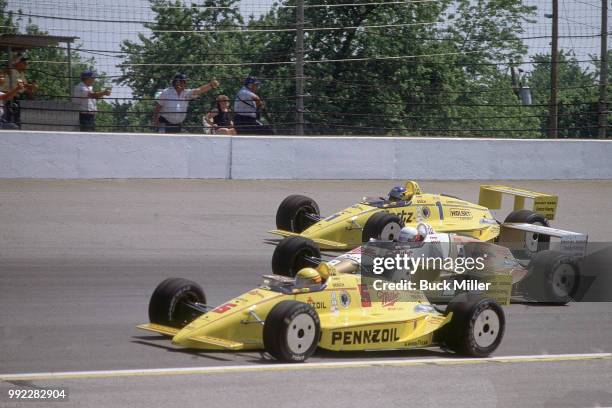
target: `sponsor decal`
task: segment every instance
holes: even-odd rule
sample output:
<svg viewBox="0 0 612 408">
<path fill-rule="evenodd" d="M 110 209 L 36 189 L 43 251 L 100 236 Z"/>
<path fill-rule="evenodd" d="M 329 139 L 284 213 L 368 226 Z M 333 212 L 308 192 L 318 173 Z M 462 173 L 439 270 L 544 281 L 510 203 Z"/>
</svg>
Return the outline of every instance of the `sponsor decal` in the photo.
<svg viewBox="0 0 612 408">
<path fill-rule="evenodd" d="M 395 342 L 401 340 L 397 334 L 397 328 L 391 328 L 389 329 L 357 330 L 351 331 L 332 331 L 332 346 L 339 342 L 343 345 L 368 344 L 382 343 Z"/>
<path fill-rule="evenodd" d="M 405 223 L 412 223 L 414 220 L 414 213 L 412 212 L 407 212 L 404 210 L 402 210 L 398 215 L 404 222 Z"/>
<path fill-rule="evenodd" d="M 451 217 L 460 218 L 471 218 L 472 214 L 470 210 L 466 209 L 451 209 L 450 208 L 449 213 Z"/>
<path fill-rule="evenodd" d="M 314 308 L 318 310 L 321 309 L 327 309 L 327 307 L 323 301 L 314 301 L 311 296 L 307 299 L 307 303 Z"/>
<path fill-rule="evenodd" d="M 382 307 L 392 307 L 398 301 L 399 297 L 399 293 L 397 292 L 379 291 L 377 294 L 378 298 L 381 303 Z"/>
<path fill-rule="evenodd" d="M 421 211 L 424 218 L 429 218 L 431 214 L 431 213 L 428 207 L 422 207 L 422 209 Z"/>
<path fill-rule="evenodd" d="M 360 291 L 361 303 L 361 307 L 371 307 L 371 301 L 370 296 L 368 290 L 368 286 L 365 284 L 361 284 L 359 285 L 358 286 Z"/>
<path fill-rule="evenodd" d="M 340 303 L 344 308 L 348 308 L 350 304 L 351 300 L 349 293 L 345 291 L 344 291 L 340 293 Z"/>
<path fill-rule="evenodd" d="M 338 312 L 337 299 L 337 294 L 334 290 L 332 293 L 331 291 L 331 312 L 334 313 Z"/>
<path fill-rule="evenodd" d="M 221 305 L 216 308 L 213 310 L 211 311 L 213 312 L 221 314 L 226 312 L 231 309 L 236 307 L 237 305 L 233 303 L 228 303 Z"/>
</svg>

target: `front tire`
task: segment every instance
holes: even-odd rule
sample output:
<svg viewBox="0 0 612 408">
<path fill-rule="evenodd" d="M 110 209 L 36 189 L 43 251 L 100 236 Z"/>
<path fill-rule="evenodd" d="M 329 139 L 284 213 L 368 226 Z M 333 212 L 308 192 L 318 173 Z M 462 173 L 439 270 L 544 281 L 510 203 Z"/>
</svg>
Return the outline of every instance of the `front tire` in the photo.
<svg viewBox="0 0 612 408">
<path fill-rule="evenodd" d="M 440 329 L 436 334 L 436 339 L 442 346 L 462 355 L 477 357 L 486 357 L 495 351 L 503 338 L 505 327 L 505 317 L 502 307 L 494 300 L 477 295 L 469 294 L 462 294 L 457 296 L 449 303 L 446 312 L 453 313 L 452 320 Z"/>
<path fill-rule="evenodd" d="M 396 240 L 399 236 L 402 226 L 402 222 L 398 216 L 385 212 L 378 212 L 370 217 L 365 224 L 362 234 L 362 242 L 369 242 L 371 238 L 377 240 L 392 241 Z"/>
<path fill-rule="evenodd" d="M 206 300 L 204 292 L 198 284 L 189 280 L 180 278 L 168 278 L 160 283 L 154 291 L 150 299 L 148 311 L 150 323 L 179 328 L 182 328 L 201 315 L 202 313 L 191 308 L 185 303 L 200 303 L 205 304 Z"/>
<path fill-rule="evenodd" d="M 317 203 L 311 198 L 301 195 L 290 195 L 281 202 L 276 214 L 276 225 L 278 229 L 298 233 L 302 232 L 317 222 L 316 220 L 320 215 L 320 211 Z"/>
<path fill-rule="evenodd" d="M 306 267 L 316 267 L 318 264 L 317 260 L 320 260 L 321 256 L 320 250 L 316 243 L 311 240 L 303 237 L 294 236 L 283 239 L 275 249 L 272 258 L 272 270 L 274 274 L 291 277 L 295 277 L 299 270 Z"/>
<path fill-rule="evenodd" d="M 309 304 L 288 300 L 280 302 L 273 307 L 266 318 L 263 330 L 263 340 L 266 351 L 276 359 L 282 361 L 293 363 L 303 362 L 313 354 L 317 347 L 320 336 L 320 321 L 317 313 Z"/>
</svg>

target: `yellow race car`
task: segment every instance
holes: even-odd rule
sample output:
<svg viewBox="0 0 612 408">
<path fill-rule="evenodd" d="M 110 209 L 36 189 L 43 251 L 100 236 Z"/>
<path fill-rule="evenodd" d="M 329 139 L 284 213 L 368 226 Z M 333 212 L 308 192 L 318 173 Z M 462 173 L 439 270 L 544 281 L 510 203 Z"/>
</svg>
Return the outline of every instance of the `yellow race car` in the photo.
<svg viewBox="0 0 612 408">
<path fill-rule="evenodd" d="M 315 242 L 323 250 L 347 250 L 357 247 L 371 239 L 392 241 L 397 238 L 402 226 L 410 225 L 414 226 L 420 222 L 425 222 L 439 232 L 454 232 L 473 237 L 483 241 L 490 241 L 498 237 L 500 230 L 499 224 L 489 210 L 501 208 L 502 194 L 514 195 L 514 211 L 506 218 L 505 222 L 534 224 L 548 227 L 548 221 L 554 219 L 557 205 L 557 196 L 504 186 L 492 185 L 483 185 L 480 189 L 479 205 L 449 195 L 424 193 L 415 181 L 407 181 L 404 186 L 394 187 L 387 197 L 365 198 L 360 202 L 339 212 L 325 218 L 321 217 L 318 205 L 313 199 L 302 195 L 292 195 L 283 200 L 277 211 L 276 218 L 277 229 L 269 232 L 283 237 L 294 236 L 302 236 Z M 525 198 L 533 199 L 533 211 L 525 208 Z"/>
<path fill-rule="evenodd" d="M 372 301 L 358 274 L 345 274 L 337 272 L 333 266 L 322 264 L 318 269 L 304 268 L 293 278 L 274 275 L 265 275 L 260 286 L 214 308 L 208 308 L 202 288 L 195 283 L 184 279 L 170 278 L 160 283 L 151 296 L 149 307 L 149 323 L 138 328 L 170 336 L 174 344 L 188 348 L 215 350 L 265 350 L 276 359 L 288 362 L 303 362 L 318 348 L 336 351 L 403 349 L 440 346 L 463 355 L 484 357 L 493 352 L 502 340 L 505 324 L 504 312 L 498 303 L 485 297 L 463 294 L 451 301 L 444 313 L 433 307 L 421 292 L 414 292 L 409 299 L 401 299 L 392 292 L 381 295 L 380 300 Z"/>
</svg>

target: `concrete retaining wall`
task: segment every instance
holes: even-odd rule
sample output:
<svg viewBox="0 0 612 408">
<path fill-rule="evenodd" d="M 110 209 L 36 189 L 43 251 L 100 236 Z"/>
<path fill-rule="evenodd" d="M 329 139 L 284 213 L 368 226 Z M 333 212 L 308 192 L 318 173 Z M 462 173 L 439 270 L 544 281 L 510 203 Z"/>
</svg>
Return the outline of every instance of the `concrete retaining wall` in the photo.
<svg viewBox="0 0 612 408">
<path fill-rule="evenodd" d="M 323 137 L 237 137 L 142 134 L 0 131 L 0 178 L 223 178 L 246 179 L 414 179 L 422 180 L 453 179 L 612 179 L 612 141 L 568 140 L 465 139 L 449 138 Z"/>
</svg>

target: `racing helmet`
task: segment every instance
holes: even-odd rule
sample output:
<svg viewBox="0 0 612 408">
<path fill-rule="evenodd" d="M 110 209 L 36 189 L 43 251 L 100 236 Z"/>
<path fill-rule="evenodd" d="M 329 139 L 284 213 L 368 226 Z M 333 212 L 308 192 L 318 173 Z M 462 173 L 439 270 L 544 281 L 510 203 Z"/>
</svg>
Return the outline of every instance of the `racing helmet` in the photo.
<svg viewBox="0 0 612 408">
<path fill-rule="evenodd" d="M 296 275 L 296 279 L 295 283 L 297 287 L 305 287 L 310 285 L 322 283 L 322 278 L 320 274 L 315 268 L 302 268 Z"/>
<path fill-rule="evenodd" d="M 423 238 L 427 237 L 430 233 L 435 233 L 435 232 L 432 227 L 428 224 L 420 222 L 416 227 L 418 232 Z"/>
<path fill-rule="evenodd" d="M 389 193 L 389 199 L 401 200 L 404 198 L 406 191 L 407 191 L 405 187 L 399 186 L 394 186 Z"/>
<path fill-rule="evenodd" d="M 416 241 L 418 236 L 420 235 L 418 230 L 414 227 L 406 226 L 401 229 L 398 238 L 398 242 L 414 242 Z"/>
</svg>

